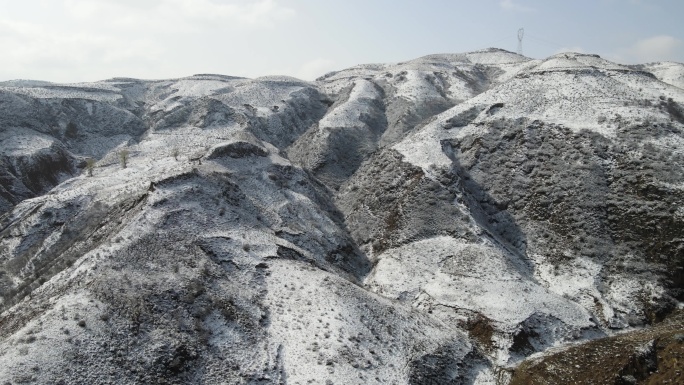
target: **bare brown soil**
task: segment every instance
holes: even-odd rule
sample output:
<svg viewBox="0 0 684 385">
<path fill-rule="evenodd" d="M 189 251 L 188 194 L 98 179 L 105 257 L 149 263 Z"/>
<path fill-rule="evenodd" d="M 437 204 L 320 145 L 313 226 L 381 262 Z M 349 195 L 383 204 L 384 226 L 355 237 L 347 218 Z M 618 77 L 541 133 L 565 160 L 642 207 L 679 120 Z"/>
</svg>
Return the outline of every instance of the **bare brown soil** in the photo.
<svg viewBox="0 0 684 385">
<path fill-rule="evenodd" d="M 662 322 L 647 329 L 634 331 L 619 335 L 591 341 L 550 355 L 525 361 L 515 370 L 510 385 L 595 384 L 625 385 L 630 384 L 648 385 L 663 384 L 684 384 L 684 319 L 684 311 L 679 310 Z"/>
</svg>

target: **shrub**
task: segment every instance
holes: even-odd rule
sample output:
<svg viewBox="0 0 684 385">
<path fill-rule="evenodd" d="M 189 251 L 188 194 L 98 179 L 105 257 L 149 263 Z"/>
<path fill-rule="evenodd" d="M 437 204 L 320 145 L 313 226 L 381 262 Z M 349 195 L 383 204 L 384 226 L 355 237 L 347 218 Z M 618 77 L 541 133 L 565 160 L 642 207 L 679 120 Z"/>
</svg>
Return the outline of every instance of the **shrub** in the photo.
<svg viewBox="0 0 684 385">
<path fill-rule="evenodd" d="M 129 157 L 130 153 L 127 149 L 122 149 L 124 150 L 119 151 L 119 157 L 122 168 L 126 168 L 127 166 L 127 161 Z"/>
<path fill-rule="evenodd" d="M 91 158 L 86 158 L 85 162 L 86 162 L 87 177 L 92 177 L 93 173 L 93 170 L 95 166 L 95 159 Z"/>
<path fill-rule="evenodd" d="M 671 98 L 668 98 L 667 101 L 666 107 L 666 111 L 670 114 L 671 118 L 681 123 L 684 123 L 684 109 L 677 103 Z"/>
<path fill-rule="evenodd" d="M 69 138 L 74 138 L 77 136 L 78 130 L 77 126 L 74 122 L 69 122 L 66 127 L 65 132 L 65 136 Z"/>
</svg>

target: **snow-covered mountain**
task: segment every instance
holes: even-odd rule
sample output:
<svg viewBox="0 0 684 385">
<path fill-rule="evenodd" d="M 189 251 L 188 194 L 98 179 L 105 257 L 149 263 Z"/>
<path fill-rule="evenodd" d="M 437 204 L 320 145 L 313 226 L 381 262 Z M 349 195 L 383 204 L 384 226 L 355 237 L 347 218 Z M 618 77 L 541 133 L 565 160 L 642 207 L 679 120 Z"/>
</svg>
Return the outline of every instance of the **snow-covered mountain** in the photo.
<svg viewBox="0 0 684 385">
<path fill-rule="evenodd" d="M 0 83 L 0 377 L 9 383 L 328 384 L 506 384 L 523 359 L 565 346 L 660 322 L 678 311 L 684 298 L 684 65 L 672 62 L 623 67 L 594 55 L 566 53 L 535 61 L 497 48 L 462 54 L 431 55 L 403 63 L 363 65 L 327 74 L 312 83 L 282 76 L 248 79 L 209 74 L 156 82 L 122 78 L 84 84 L 15 81 Z"/>
</svg>

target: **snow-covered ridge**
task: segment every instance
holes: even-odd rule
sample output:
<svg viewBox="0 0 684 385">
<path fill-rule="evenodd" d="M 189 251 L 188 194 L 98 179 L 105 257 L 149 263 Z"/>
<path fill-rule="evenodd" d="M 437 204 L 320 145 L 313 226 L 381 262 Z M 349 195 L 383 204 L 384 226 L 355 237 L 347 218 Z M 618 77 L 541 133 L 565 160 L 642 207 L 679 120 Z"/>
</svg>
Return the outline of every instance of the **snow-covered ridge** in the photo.
<svg viewBox="0 0 684 385">
<path fill-rule="evenodd" d="M 470 132 L 476 127 L 505 117 L 509 119 L 524 118 L 562 125 L 576 131 L 591 130 L 611 138 L 618 134 L 620 127 L 629 124 L 667 124 L 675 118 L 668 109 L 661 106 L 670 99 L 677 103 L 684 104 L 684 93 L 681 89 L 659 81 L 640 70 L 634 70 L 610 62 L 593 55 L 564 53 L 556 55 L 531 68 L 523 70 L 514 78 L 460 104 L 438 116 L 432 124 L 397 147 L 409 159 L 414 159 L 415 164 L 424 167 L 431 163 L 426 157 L 433 157 L 435 165 L 446 162 L 443 152 L 433 144 L 458 134 Z M 460 129 L 444 130 L 449 120 L 474 108 L 479 112 Z M 433 143 L 425 143 L 425 151 L 415 151 L 416 146 L 422 146 L 423 138 Z M 489 108 L 498 104 L 502 105 L 493 110 Z"/>
<path fill-rule="evenodd" d="M 589 68 L 613 71 L 626 71 L 630 69 L 626 66 L 620 65 L 601 58 L 597 55 L 567 52 L 554 55 L 542 61 L 543 62 L 529 71 L 532 72 L 537 72 L 557 70 L 568 70 L 591 69 Z"/>
<path fill-rule="evenodd" d="M 637 68 L 644 70 L 654 74 L 658 79 L 664 82 L 684 89 L 684 64 L 675 62 L 658 62 L 656 63 L 652 63 L 634 66 Z"/>
</svg>

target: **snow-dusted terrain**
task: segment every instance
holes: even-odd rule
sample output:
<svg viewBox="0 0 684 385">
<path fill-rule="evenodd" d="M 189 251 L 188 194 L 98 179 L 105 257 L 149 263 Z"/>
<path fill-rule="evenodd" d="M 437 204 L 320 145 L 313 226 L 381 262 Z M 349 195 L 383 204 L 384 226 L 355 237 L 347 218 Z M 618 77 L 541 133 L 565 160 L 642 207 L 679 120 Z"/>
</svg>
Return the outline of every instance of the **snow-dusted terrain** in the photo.
<svg viewBox="0 0 684 385">
<path fill-rule="evenodd" d="M 205 74 L 181 79 L 153 81 L 119 78 L 81 85 L 11 80 L 0 85 L 0 382 L 52 384 L 507 384 L 516 366 L 532 354 L 660 322 L 684 301 L 684 65 L 674 62 L 625 67 L 593 55 L 566 53 L 535 61 L 503 50 L 489 49 L 470 53 L 433 55 L 401 63 L 360 65 L 307 82 L 287 77 L 242 78 Z"/>
</svg>

